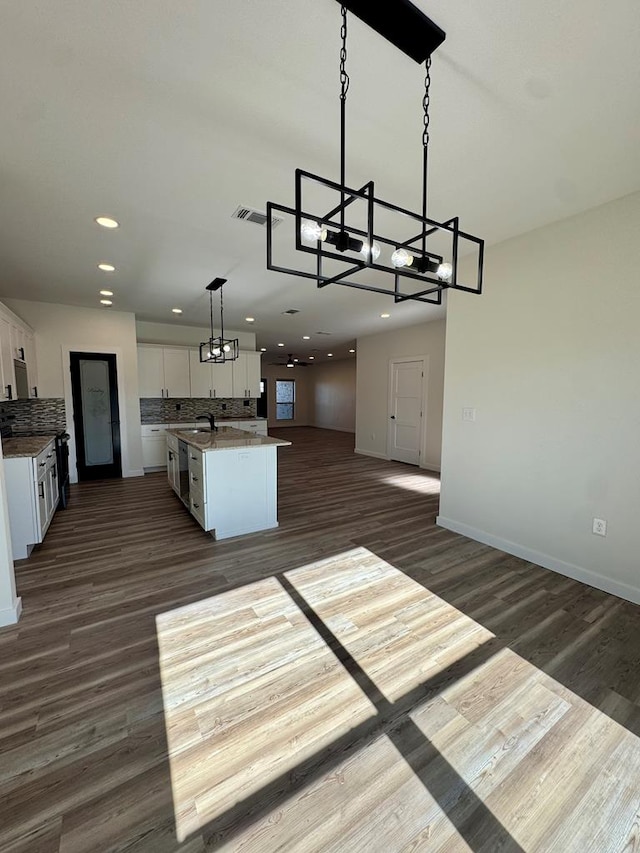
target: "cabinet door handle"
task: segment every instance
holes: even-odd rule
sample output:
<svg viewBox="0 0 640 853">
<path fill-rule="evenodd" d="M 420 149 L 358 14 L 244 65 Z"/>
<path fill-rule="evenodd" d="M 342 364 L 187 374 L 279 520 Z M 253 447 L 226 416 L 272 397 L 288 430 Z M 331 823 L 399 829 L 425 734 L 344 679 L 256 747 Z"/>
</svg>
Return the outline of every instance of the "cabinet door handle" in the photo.
<svg viewBox="0 0 640 853">
<path fill-rule="evenodd" d="M 170 451 L 168 452 L 169 460 L 172 461 L 173 461 L 174 456 L 172 451 Z"/>
<path fill-rule="evenodd" d="M 200 505 L 199 504 L 194 502 L 193 506 L 194 506 L 195 509 L 199 509 L 200 507 Z"/>
<path fill-rule="evenodd" d="M 37 386 L 34 386 L 33 389 L 33 394 L 34 398 L 38 398 L 38 391 Z"/>
<path fill-rule="evenodd" d="M 152 432 L 158 432 L 161 430 L 157 428 L 156 428 L 149 430 Z"/>
<path fill-rule="evenodd" d="M 198 477 L 194 476 L 192 476 L 193 483 L 194 482 L 199 482 Z"/>
<path fill-rule="evenodd" d="M 43 500 L 44 498 L 44 483 L 39 483 L 38 485 L 39 491 L 39 495 Z"/>
<path fill-rule="evenodd" d="M 6 391 L 7 391 L 6 395 L 9 400 L 13 400 L 12 392 L 12 388 L 11 384 L 10 384 L 6 386 Z"/>
<path fill-rule="evenodd" d="M 38 464 L 40 465 L 38 466 L 42 467 L 46 467 L 46 463 L 44 462 L 42 462 Z"/>
<path fill-rule="evenodd" d="M 192 455 L 190 457 L 193 461 L 197 461 L 197 457 L 196 457 Z"/>
<path fill-rule="evenodd" d="M 49 452 L 47 455 L 47 458 L 51 458 L 52 456 L 51 452 L 50 454 Z"/>
</svg>

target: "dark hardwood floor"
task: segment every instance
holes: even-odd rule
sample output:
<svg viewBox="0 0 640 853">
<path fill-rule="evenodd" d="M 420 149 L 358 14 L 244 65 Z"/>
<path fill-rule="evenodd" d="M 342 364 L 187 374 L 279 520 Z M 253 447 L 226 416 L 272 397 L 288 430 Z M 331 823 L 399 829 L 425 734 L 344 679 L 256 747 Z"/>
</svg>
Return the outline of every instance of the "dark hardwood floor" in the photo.
<svg viewBox="0 0 640 853">
<path fill-rule="evenodd" d="M 355 455 L 350 434 L 302 428 L 274 431 L 294 444 L 279 450 L 279 529 L 216 543 L 184 511 L 161 474 L 74 486 L 69 509 L 56 514 L 45 543 L 15 569 L 24 611 L 19 626 L 0 630 L 0 852 L 63 853 L 199 851 L 363 851 L 606 853 L 640 851 L 640 608 L 435 526 L 439 492 L 438 477 L 408 466 Z"/>
</svg>

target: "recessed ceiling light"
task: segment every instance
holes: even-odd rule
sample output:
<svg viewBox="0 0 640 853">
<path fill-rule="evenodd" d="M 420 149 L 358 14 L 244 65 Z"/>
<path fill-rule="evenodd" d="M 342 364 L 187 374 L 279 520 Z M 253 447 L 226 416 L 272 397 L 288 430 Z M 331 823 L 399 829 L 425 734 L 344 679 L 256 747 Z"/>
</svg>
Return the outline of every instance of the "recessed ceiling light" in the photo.
<svg viewBox="0 0 640 853">
<path fill-rule="evenodd" d="M 327 353 L 328 357 L 332 357 L 333 355 L 333 353 L 328 353 L 328 355 Z"/>
<path fill-rule="evenodd" d="M 315 358 L 316 357 L 312 355 L 308 357 L 309 359 L 310 360 L 314 360 Z"/>
<path fill-rule="evenodd" d="M 351 349 L 350 348 L 349 353 L 355 353 L 355 349 Z"/>
<path fill-rule="evenodd" d="M 111 300 L 107 299 L 101 299 L 100 302 L 101 304 L 106 306 L 110 306 L 113 304 Z"/>
<path fill-rule="evenodd" d="M 95 222 L 99 225 L 105 228 L 113 229 L 119 227 L 119 223 L 114 219 L 110 217 L 103 216 L 99 216 L 95 218 Z"/>
<path fill-rule="evenodd" d="M 283 343 L 277 343 L 278 347 L 283 347 L 286 345 Z"/>
<path fill-rule="evenodd" d="M 255 318 L 249 316 L 245 318 L 245 321 L 251 323 L 255 322 Z"/>
<path fill-rule="evenodd" d="M 262 352 L 266 352 L 268 350 L 264 347 L 263 347 L 259 350 Z"/>
<path fill-rule="evenodd" d="M 303 338 L 303 340 L 310 340 L 310 336 L 306 335 L 304 335 Z"/>
<path fill-rule="evenodd" d="M 109 297 L 113 296 L 113 292 L 109 290 L 103 289 L 104 290 L 100 290 L 100 295 L 105 297 Z"/>
<path fill-rule="evenodd" d="M 172 312 L 176 314 L 182 314 L 182 309 L 178 308 L 171 308 Z"/>
<path fill-rule="evenodd" d="M 106 272 L 112 272 L 116 269 L 114 265 L 107 263 L 101 263 L 97 265 L 99 270 Z"/>
<path fill-rule="evenodd" d="M 383 313 L 379 316 L 384 319 L 391 317 L 390 316 L 390 314 L 388 313 Z"/>
</svg>

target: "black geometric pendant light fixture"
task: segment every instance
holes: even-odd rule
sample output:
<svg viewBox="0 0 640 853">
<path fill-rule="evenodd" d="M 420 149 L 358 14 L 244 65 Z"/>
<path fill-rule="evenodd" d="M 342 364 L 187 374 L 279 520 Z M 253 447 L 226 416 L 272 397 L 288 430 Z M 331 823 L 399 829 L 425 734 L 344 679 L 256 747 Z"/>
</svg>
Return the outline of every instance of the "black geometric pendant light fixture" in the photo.
<svg viewBox="0 0 640 853">
<path fill-rule="evenodd" d="M 389 0 L 385 3 L 368 0 L 350 0 L 341 3 L 340 100 L 340 181 L 336 182 L 301 169 L 295 169 L 295 208 L 267 202 L 267 269 L 315 280 L 319 288 L 335 284 L 393 296 L 396 302 L 411 300 L 441 305 L 443 290 L 449 288 L 478 294 L 482 292 L 484 241 L 460 229 L 458 216 L 438 222 L 427 215 L 427 196 L 431 54 L 445 39 L 445 32 L 407 0 Z M 360 187 L 349 187 L 346 182 L 346 99 L 350 79 L 346 71 L 347 49 L 347 14 L 349 10 L 419 64 L 425 62 L 425 85 L 422 103 L 423 123 L 422 204 L 419 213 L 376 197 L 372 179 Z M 278 223 L 287 219 L 292 223 L 300 266 L 295 268 L 277 262 L 273 230 Z M 470 281 L 461 281 L 459 259 L 462 254 L 471 256 L 472 277 Z M 324 200 L 326 206 L 309 209 L 308 194 Z M 386 236 L 379 232 L 377 221 L 383 219 Z"/>
<path fill-rule="evenodd" d="M 221 363 L 237 359 L 239 354 L 239 339 L 226 339 L 224 333 L 222 288 L 227 279 L 216 278 L 206 287 L 210 295 L 210 339 L 199 344 L 199 356 L 200 362 Z M 220 336 L 214 336 L 213 295 L 214 291 L 220 291 Z"/>
</svg>

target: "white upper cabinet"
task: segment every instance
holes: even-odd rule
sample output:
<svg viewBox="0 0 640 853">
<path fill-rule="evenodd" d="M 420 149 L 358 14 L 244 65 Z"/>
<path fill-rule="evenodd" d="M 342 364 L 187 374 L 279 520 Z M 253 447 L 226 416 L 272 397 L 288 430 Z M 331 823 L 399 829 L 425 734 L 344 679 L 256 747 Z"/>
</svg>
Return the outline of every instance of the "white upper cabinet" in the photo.
<svg viewBox="0 0 640 853">
<path fill-rule="evenodd" d="M 138 345 L 138 362 L 139 396 L 155 398 L 161 397 L 182 398 L 190 396 L 189 350 L 185 349 Z"/>
<path fill-rule="evenodd" d="M 260 353 L 254 352 L 240 352 L 238 359 L 233 362 L 233 397 L 240 398 L 256 398 L 260 396 L 260 382 L 261 376 L 260 357 Z"/>
<path fill-rule="evenodd" d="M 233 362 L 227 362 L 225 363 L 212 365 L 213 375 L 213 392 L 212 396 L 218 398 L 234 398 L 233 385 Z"/>
<path fill-rule="evenodd" d="M 166 392 L 165 396 L 174 398 L 179 397 L 190 397 L 189 350 L 181 349 L 163 348 L 164 366 L 164 387 Z"/>
<path fill-rule="evenodd" d="M 34 333 L 27 325 L 9 310 L 6 306 L 0 305 L 0 401 L 17 399 L 16 376 L 14 364 L 14 359 L 26 363 L 27 373 L 28 393 L 24 392 L 22 396 L 37 397 L 37 371 Z"/>
<path fill-rule="evenodd" d="M 209 363 L 204 363 L 200 362 L 199 353 L 199 349 L 193 349 L 189 351 L 190 366 L 191 386 L 190 396 L 193 398 L 205 398 L 212 397 L 213 379 L 212 365 Z"/>
</svg>

